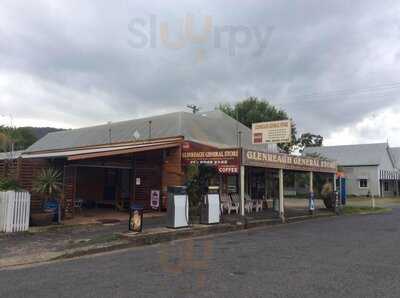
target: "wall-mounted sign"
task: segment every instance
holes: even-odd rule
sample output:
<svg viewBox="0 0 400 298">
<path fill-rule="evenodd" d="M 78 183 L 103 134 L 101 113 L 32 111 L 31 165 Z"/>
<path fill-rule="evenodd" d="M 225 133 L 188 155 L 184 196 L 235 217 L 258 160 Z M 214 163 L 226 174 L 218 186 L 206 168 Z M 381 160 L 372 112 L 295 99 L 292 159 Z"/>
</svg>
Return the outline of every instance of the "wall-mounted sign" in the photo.
<svg viewBox="0 0 400 298">
<path fill-rule="evenodd" d="M 217 167 L 217 171 L 222 174 L 238 174 L 239 172 L 239 166 L 235 165 L 218 165 Z"/>
<path fill-rule="evenodd" d="M 158 190 L 151 190 L 150 195 L 150 204 L 152 209 L 159 209 L 160 205 L 160 191 Z"/>
<path fill-rule="evenodd" d="M 259 151 L 247 150 L 243 150 L 243 155 L 242 160 L 244 165 L 268 168 L 281 168 L 291 170 L 308 171 L 323 172 L 336 173 L 337 169 L 336 162 L 332 161 L 315 158 L 304 157 L 285 154 L 273 153 L 268 153 Z"/>
<path fill-rule="evenodd" d="M 138 177 L 136 179 L 136 185 L 141 185 L 141 179 L 142 178 Z"/>
<path fill-rule="evenodd" d="M 252 138 L 253 144 L 258 144 L 281 143 L 291 143 L 291 138 L 292 128 L 290 120 L 283 120 L 277 121 L 255 123 L 252 124 Z"/>
<path fill-rule="evenodd" d="M 240 149 L 220 149 L 202 148 L 198 146 L 189 146 L 190 150 L 183 150 L 182 155 L 182 162 L 184 165 L 195 164 L 206 164 L 210 165 L 215 166 L 220 173 L 227 174 L 236 174 L 239 172 L 240 162 Z"/>
</svg>

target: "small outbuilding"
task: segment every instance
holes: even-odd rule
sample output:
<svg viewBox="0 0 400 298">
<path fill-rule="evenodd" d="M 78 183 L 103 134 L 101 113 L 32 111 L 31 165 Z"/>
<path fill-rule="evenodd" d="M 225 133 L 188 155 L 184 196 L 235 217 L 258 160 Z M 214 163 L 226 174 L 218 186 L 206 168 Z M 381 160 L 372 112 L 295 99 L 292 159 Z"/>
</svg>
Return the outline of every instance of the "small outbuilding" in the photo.
<svg viewBox="0 0 400 298">
<path fill-rule="evenodd" d="M 375 143 L 371 144 L 363 144 L 335 146 L 311 147 L 304 149 L 303 156 L 318 156 L 322 158 L 336 159 L 339 170 L 343 172 L 346 178 L 346 191 L 348 195 L 361 196 L 372 195 L 382 197 L 388 197 L 399 196 L 400 176 L 400 148 L 390 148 L 387 143 Z"/>
</svg>

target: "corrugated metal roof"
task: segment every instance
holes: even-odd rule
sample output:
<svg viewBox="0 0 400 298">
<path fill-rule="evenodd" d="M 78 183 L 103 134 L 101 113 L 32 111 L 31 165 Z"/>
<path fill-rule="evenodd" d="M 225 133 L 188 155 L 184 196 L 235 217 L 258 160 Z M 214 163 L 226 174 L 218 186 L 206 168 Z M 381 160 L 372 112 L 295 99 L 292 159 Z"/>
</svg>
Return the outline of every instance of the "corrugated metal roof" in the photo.
<svg viewBox="0 0 400 298">
<path fill-rule="evenodd" d="M 390 153 L 391 153 L 395 164 L 397 169 L 400 169 L 400 147 L 393 147 L 395 148 L 390 148 Z"/>
<path fill-rule="evenodd" d="M 117 155 L 150 150 L 154 149 L 167 148 L 177 146 L 182 143 L 182 138 L 169 138 L 167 139 L 163 139 L 145 142 L 122 143 L 118 145 L 109 145 L 99 146 L 85 147 L 80 149 L 76 149 L 49 151 L 43 151 L 36 153 L 25 153 L 22 158 L 31 158 L 68 157 L 69 160 L 75 160 L 96 157 Z"/>
<path fill-rule="evenodd" d="M 237 128 L 241 133 L 241 141 L 242 147 L 252 149 L 265 150 L 266 145 L 252 145 L 251 136 L 251 130 L 219 110 L 194 114 L 186 112 L 177 112 L 156 116 L 96 126 L 50 133 L 27 149 L 26 152 L 33 152 L 66 149 L 98 145 L 108 144 L 110 140 L 110 130 L 111 132 L 111 143 L 128 142 L 144 140 L 149 140 L 149 121 L 151 121 L 151 139 L 182 136 L 187 140 L 213 145 L 220 148 L 237 147 Z M 275 152 L 278 151 L 276 145 L 270 145 L 268 149 Z"/>
<path fill-rule="evenodd" d="M 387 143 L 376 143 L 372 144 L 366 144 L 350 145 L 334 146 L 312 147 L 305 148 L 303 155 L 312 154 L 317 154 L 321 156 L 329 159 L 336 160 L 339 166 L 379 165 L 380 165 L 383 159 L 385 154 L 388 154 L 387 147 Z"/>
</svg>

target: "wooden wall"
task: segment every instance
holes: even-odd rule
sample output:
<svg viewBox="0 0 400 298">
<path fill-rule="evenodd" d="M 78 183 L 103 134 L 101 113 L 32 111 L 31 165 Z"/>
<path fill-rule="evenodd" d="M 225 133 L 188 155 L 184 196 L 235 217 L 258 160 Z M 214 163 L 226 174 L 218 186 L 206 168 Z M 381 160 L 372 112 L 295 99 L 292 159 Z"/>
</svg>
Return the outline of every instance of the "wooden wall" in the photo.
<svg viewBox="0 0 400 298">
<path fill-rule="evenodd" d="M 42 203 L 43 201 L 41 196 L 33 191 L 34 180 L 44 168 L 48 167 L 49 163 L 43 159 L 24 159 L 20 158 L 12 161 L 4 160 L 0 160 L 0 178 L 6 178 L 13 179 L 19 182 L 20 186 L 31 193 L 31 208 L 32 212 L 40 211 L 42 208 Z"/>
<path fill-rule="evenodd" d="M 162 190 L 161 194 L 162 204 L 163 208 L 166 208 L 166 204 L 168 196 L 167 190 L 168 186 L 176 186 L 183 185 L 185 181 L 185 175 L 182 168 L 181 159 L 181 147 L 172 148 L 167 150 L 163 165 L 162 166 Z"/>
<path fill-rule="evenodd" d="M 150 194 L 151 190 L 161 190 L 161 167 L 163 160 L 163 153 L 161 149 L 156 151 L 152 151 L 141 153 L 135 155 L 133 180 L 134 186 L 134 201 L 140 203 L 144 205 L 145 209 L 150 209 Z M 135 183 L 139 178 L 140 184 Z"/>
<path fill-rule="evenodd" d="M 76 188 L 76 197 L 89 201 L 99 201 L 103 200 L 104 192 L 105 169 L 103 168 L 81 167 L 77 169 Z"/>
<path fill-rule="evenodd" d="M 161 206 L 165 210 L 167 197 L 167 186 L 182 185 L 185 181 L 185 177 L 181 163 L 181 147 L 179 147 L 157 150 L 128 155 L 96 159 L 69 162 L 61 159 L 52 161 L 48 159 L 19 159 L 9 164 L 4 161 L 0 160 L 0 177 L 7 177 L 16 179 L 24 189 L 32 193 L 32 210 L 33 212 L 42 210 L 42 197 L 32 191 L 33 184 L 35 179 L 44 168 L 53 167 L 63 172 L 63 183 L 62 204 L 64 211 L 64 216 L 68 218 L 72 217 L 74 212 L 74 201 L 77 195 L 78 184 L 82 189 L 82 184 L 89 183 L 99 189 L 103 190 L 103 186 L 96 185 L 105 182 L 98 179 L 98 175 L 93 173 L 103 173 L 104 168 L 96 172 L 96 169 L 87 166 L 110 167 L 133 169 L 131 177 L 132 188 L 132 198 L 142 203 L 148 210 L 150 207 L 150 191 L 154 189 L 161 191 Z M 136 178 L 140 178 L 140 184 L 136 186 Z M 90 192 L 94 188 L 90 187 Z"/>
</svg>

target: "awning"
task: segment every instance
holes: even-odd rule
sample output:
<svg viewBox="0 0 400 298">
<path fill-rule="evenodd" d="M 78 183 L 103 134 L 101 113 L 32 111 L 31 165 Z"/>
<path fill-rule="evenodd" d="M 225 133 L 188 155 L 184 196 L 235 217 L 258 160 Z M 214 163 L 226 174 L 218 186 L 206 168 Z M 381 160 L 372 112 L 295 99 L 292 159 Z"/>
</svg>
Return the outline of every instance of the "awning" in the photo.
<svg viewBox="0 0 400 298">
<path fill-rule="evenodd" d="M 106 157 L 118 155 L 127 154 L 138 152 L 170 148 L 179 146 L 182 142 L 182 138 L 169 138 L 171 139 L 150 140 L 146 142 L 136 142 L 120 144 L 112 144 L 100 146 L 80 148 L 74 149 L 70 149 L 62 151 L 58 151 L 38 152 L 26 153 L 21 156 L 24 158 L 53 158 L 64 157 L 70 160 L 78 160 L 94 158 L 101 157 Z"/>
<path fill-rule="evenodd" d="M 379 177 L 382 180 L 400 180 L 400 172 L 396 170 L 380 170 Z"/>
</svg>

